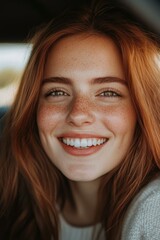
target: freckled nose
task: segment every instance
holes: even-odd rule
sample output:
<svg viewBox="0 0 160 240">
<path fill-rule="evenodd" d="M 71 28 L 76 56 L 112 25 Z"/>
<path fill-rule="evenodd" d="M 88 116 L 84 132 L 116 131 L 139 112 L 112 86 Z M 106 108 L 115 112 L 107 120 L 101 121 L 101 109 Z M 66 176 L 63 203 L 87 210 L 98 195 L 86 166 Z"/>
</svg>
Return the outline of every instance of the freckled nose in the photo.
<svg viewBox="0 0 160 240">
<path fill-rule="evenodd" d="M 67 122 L 71 125 L 80 126 L 84 125 L 88 125 L 94 122 L 95 119 L 93 111 L 93 106 L 90 100 L 85 98 L 79 97 L 81 98 L 74 99 L 72 103 L 71 104 L 67 118 Z"/>
</svg>

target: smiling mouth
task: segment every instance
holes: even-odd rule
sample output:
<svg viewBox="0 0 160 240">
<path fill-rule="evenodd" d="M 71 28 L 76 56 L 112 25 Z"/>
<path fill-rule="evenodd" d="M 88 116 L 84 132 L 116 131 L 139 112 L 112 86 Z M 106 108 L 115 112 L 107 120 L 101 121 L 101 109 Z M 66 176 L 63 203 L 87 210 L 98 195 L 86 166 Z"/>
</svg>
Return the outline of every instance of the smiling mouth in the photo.
<svg viewBox="0 0 160 240">
<path fill-rule="evenodd" d="M 64 144 L 71 147 L 78 149 L 82 149 L 80 150 L 86 149 L 97 146 L 102 145 L 107 142 L 108 139 L 106 138 L 60 138 L 60 141 Z"/>
</svg>

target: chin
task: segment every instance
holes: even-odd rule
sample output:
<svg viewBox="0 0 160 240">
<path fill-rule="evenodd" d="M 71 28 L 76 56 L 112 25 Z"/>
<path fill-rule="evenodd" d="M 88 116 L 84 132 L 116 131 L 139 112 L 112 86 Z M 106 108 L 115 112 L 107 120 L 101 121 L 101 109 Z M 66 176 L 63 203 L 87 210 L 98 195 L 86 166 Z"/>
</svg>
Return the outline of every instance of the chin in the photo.
<svg viewBox="0 0 160 240">
<path fill-rule="evenodd" d="M 95 174 L 83 173 L 85 172 L 81 173 L 83 172 L 79 173 L 65 174 L 64 174 L 68 180 L 74 181 L 77 182 L 89 182 L 94 181 L 100 177 L 101 176 L 96 176 Z"/>
</svg>

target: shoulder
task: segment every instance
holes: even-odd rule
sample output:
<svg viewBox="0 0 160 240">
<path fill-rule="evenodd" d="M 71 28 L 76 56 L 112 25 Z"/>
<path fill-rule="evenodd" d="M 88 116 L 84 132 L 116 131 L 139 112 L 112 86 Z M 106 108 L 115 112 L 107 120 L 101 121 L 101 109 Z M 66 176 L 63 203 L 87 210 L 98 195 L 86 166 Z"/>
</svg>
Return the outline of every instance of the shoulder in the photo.
<svg viewBox="0 0 160 240">
<path fill-rule="evenodd" d="M 126 214 L 122 230 L 122 240 L 139 240 L 143 238 L 145 240 L 159 240 L 160 238 L 160 184 L 160 177 L 151 182 L 142 189 L 133 200 Z"/>
</svg>

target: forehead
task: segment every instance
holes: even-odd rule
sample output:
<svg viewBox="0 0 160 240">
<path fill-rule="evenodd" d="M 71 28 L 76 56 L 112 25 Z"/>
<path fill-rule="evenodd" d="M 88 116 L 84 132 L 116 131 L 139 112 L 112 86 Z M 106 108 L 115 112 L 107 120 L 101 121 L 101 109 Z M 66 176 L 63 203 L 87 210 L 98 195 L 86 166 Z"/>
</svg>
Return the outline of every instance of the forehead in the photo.
<svg viewBox="0 0 160 240">
<path fill-rule="evenodd" d="M 66 54 L 70 57 L 71 56 L 73 56 L 75 60 L 82 56 L 87 57 L 87 55 L 98 56 L 103 53 L 104 51 L 106 55 L 106 51 L 111 55 L 115 54 L 116 55 L 120 55 L 118 47 L 116 45 L 111 38 L 103 35 L 97 34 L 89 34 L 89 33 L 83 34 L 79 34 L 71 36 L 66 37 L 60 40 L 54 44 L 51 48 L 49 53 L 48 58 L 53 57 L 55 57 L 52 55 L 56 55 L 56 57 L 60 58 Z"/>
<path fill-rule="evenodd" d="M 60 71 L 70 71 L 68 70 L 74 71 L 78 70 L 82 72 L 88 70 L 92 70 L 95 68 L 103 69 L 107 68 L 111 70 L 111 75 L 114 68 L 119 71 L 122 67 L 122 61 L 120 53 L 118 48 L 115 44 L 109 37 L 97 34 L 78 34 L 80 35 L 75 35 L 64 38 L 60 40 L 55 44 L 51 48 L 47 58 L 46 66 L 45 71 L 45 77 L 51 77 L 47 75 L 56 74 Z"/>
</svg>

